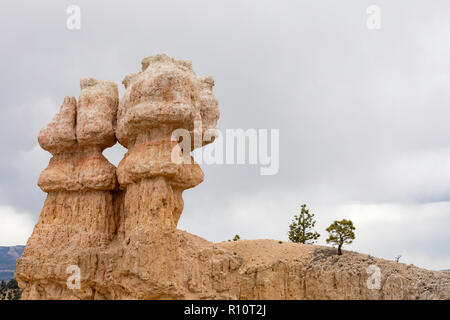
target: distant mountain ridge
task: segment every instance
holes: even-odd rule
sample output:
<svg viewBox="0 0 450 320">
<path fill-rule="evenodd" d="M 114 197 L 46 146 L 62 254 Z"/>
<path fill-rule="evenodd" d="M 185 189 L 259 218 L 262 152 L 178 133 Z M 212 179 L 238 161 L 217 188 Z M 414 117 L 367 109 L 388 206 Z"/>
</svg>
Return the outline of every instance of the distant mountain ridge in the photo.
<svg viewBox="0 0 450 320">
<path fill-rule="evenodd" d="M 16 267 L 16 261 L 22 254 L 24 250 L 25 246 L 21 245 L 15 246 L 0 246 L 0 281 L 3 280 L 7 281 L 14 278 L 14 271 Z"/>
</svg>

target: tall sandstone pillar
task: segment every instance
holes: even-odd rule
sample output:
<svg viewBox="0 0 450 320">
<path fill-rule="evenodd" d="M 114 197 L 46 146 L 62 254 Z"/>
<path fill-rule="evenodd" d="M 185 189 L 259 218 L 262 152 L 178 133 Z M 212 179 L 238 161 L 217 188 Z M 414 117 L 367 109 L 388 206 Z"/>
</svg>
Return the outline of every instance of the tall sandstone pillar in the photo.
<svg viewBox="0 0 450 320">
<path fill-rule="evenodd" d="M 123 82 L 126 89 L 118 109 L 117 137 L 119 142 L 129 150 L 118 166 L 117 173 L 120 188 L 124 189 L 118 237 L 124 249 L 124 255 L 117 270 L 130 276 L 122 278 L 121 286 L 129 292 L 136 292 L 136 288 L 128 288 L 134 283 L 129 281 L 133 276 L 141 280 L 143 289 L 142 293 L 133 294 L 133 298 L 153 298 L 176 297 L 178 290 L 177 284 L 183 283 L 177 272 L 167 272 L 163 270 L 180 270 L 179 244 L 177 240 L 176 227 L 183 208 L 182 192 L 197 185 L 203 181 L 203 172 L 185 149 L 188 161 L 174 161 L 173 154 L 177 153 L 181 160 L 181 149 L 177 147 L 179 142 L 171 137 L 175 130 L 184 130 L 193 147 L 202 147 L 202 134 L 205 129 L 215 127 L 219 115 L 216 100 L 212 94 L 212 79 L 196 77 L 189 62 L 175 60 L 163 54 L 143 59 L 141 72 L 126 77 Z M 193 145 L 195 134 L 200 142 L 198 146 Z M 195 120 L 200 127 L 195 127 Z"/>
<path fill-rule="evenodd" d="M 118 189 L 115 168 L 102 154 L 102 150 L 116 143 L 115 135 L 116 117 L 118 102 L 118 90 L 116 84 L 91 78 L 81 79 L 81 91 L 78 103 L 74 97 L 65 97 L 59 112 L 51 122 L 41 130 L 38 140 L 41 147 L 53 155 L 48 166 L 40 175 L 38 184 L 42 190 L 48 194 L 38 222 L 28 242 L 22 257 L 17 264 L 16 277 L 23 292 L 22 299 L 51 299 L 92 298 L 95 294 L 94 286 L 84 286 L 75 290 L 67 288 L 67 279 L 74 270 L 69 267 L 73 265 L 80 268 L 81 280 L 87 280 L 92 283 L 96 281 L 99 257 L 114 236 L 117 228 L 117 216 L 114 209 L 114 190 Z"/>
</svg>

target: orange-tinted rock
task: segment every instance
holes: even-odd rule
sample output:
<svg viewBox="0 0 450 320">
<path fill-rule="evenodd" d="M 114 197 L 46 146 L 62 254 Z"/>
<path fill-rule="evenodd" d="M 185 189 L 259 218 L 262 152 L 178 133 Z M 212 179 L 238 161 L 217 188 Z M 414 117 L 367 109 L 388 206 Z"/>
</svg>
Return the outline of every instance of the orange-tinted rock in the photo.
<svg viewBox="0 0 450 320">
<path fill-rule="evenodd" d="M 94 145 L 103 147 L 103 149 L 112 146 L 116 143 L 115 133 L 116 117 L 118 105 L 118 89 L 116 84 L 109 81 L 97 80 L 93 78 L 85 78 L 80 81 L 81 92 L 78 100 L 77 115 L 77 123 L 76 132 L 78 143 L 82 146 Z"/>
<path fill-rule="evenodd" d="M 64 99 L 59 112 L 52 121 L 41 130 L 38 139 L 39 143 L 42 148 L 54 154 L 73 148 L 77 144 L 75 127 L 76 119 L 76 113 L 77 103 L 75 98 L 66 96 Z"/>
<path fill-rule="evenodd" d="M 17 265 L 16 276 L 22 287 L 24 299 L 40 299 L 75 298 L 73 291 L 67 289 L 67 267 L 71 265 L 89 266 L 95 268 L 92 264 L 98 262 L 99 253 L 104 251 L 116 232 L 118 221 L 114 195 L 117 188 L 116 168 L 102 155 L 103 149 L 116 143 L 114 134 L 118 101 L 117 86 L 112 83 L 89 78 L 81 81 L 81 94 L 78 102 L 72 97 L 66 97 L 59 113 L 48 125 L 41 130 L 38 141 L 43 148 L 53 154 L 48 166 L 40 175 L 38 183 L 42 190 L 48 194 L 38 222 Z M 85 288 L 82 298 L 89 297 L 92 293 L 92 288 Z"/>
<path fill-rule="evenodd" d="M 59 113 L 39 134 L 39 144 L 54 155 L 39 179 L 39 186 L 48 194 L 38 222 L 17 265 L 16 276 L 24 299 L 450 299 L 450 273 L 426 270 L 353 252 L 337 256 L 335 249 L 321 246 L 284 243 L 272 240 L 255 240 L 215 243 L 176 229 L 183 207 L 182 191 L 200 184 L 204 174 L 187 152 L 188 163 L 175 161 L 173 157 L 181 152 L 178 142 L 171 137 L 175 130 L 185 130 L 194 149 L 211 142 L 200 139 L 207 131 L 215 130 L 219 114 L 217 101 L 212 92 L 214 82 L 211 77 L 196 77 L 189 61 L 178 61 L 163 54 L 143 59 L 141 72 L 124 77 L 125 93 L 118 106 L 117 88 L 114 83 L 87 78 L 80 81 L 82 89 L 78 103 L 72 98 L 66 97 Z M 102 155 L 102 150 L 115 143 L 114 133 L 128 151 L 116 170 Z M 69 266 L 78 266 L 81 278 L 81 288 L 68 288 Z M 377 288 L 368 287 L 370 265 L 380 269 L 380 282 Z M 200 120 L 201 127 L 194 125 Z"/>
</svg>

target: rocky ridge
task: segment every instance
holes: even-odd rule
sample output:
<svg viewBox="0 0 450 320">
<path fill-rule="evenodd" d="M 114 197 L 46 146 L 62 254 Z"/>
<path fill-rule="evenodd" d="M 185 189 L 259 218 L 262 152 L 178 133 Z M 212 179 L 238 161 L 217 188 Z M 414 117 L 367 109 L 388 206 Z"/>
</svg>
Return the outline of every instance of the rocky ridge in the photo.
<svg viewBox="0 0 450 320">
<path fill-rule="evenodd" d="M 80 98 L 66 97 L 58 114 L 41 132 L 38 140 L 41 146 L 53 155 L 48 166 L 41 174 L 38 184 L 48 195 L 38 221 L 22 256 L 17 262 L 16 275 L 24 299 L 450 299 L 450 276 L 447 272 L 430 271 L 351 252 L 338 256 L 328 247 L 282 243 L 272 240 L 259 240 L 212 243 L 176 228 L 183 209 L 182 192 L 203 182 L 203 172 L 190 155 L 190 151 L 213 141 L 212 136 L 219 116 L 218 103 L 212 92 L 214 82 L 211 77 L 197 77 L 189 61 L 175 60 L 163 54 L 142 59 L 142 71 L 124 77 L 125 94 L 119 102 L 117 86 L 111 82 L 87 78 L 81 80 Z M 129 150 L 116 169 L 101 153 L 104 149 L 113 145 L 117 141 Z M 71 267 L 79 268 L 80 286 L 75 288 L 68 285 Z"/>
</svg>

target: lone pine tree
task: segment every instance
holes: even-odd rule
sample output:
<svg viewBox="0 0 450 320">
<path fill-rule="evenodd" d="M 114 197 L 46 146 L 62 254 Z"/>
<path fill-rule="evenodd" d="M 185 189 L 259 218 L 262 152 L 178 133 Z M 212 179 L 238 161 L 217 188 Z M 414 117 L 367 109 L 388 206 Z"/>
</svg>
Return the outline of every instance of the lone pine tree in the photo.
<svg viewBox="0 0 450 320">
<path fill-rule="evenodd" d="M 329 236 L 326 240 L 326 242 L 334 244 L 338 246 L 338 255 L 342 255 L 342 251 L 341 249 L 344 244 L 351 244 L 355 237 L 354 232 L 355 228 L 352 221 L 344 219 L 340 221 L 335 221 L 325 230 L 329 232 Z"/>
<path fill-rule="evenodd" d="M 292 222 L 289 226 L 289 230 L 288 235 L 290 241 L 297 243 L 308 244 L 312 244 L 319 238 L 320 234 L 312 230 L 314 227 L 316 222 L 314 218 L 314 214 L 310 213 L 308 208 L 306 210 L 306 203 L 301 206 L 301 211 L 299 215 L 294 215 L 294 218 Z"/>
</svg>

